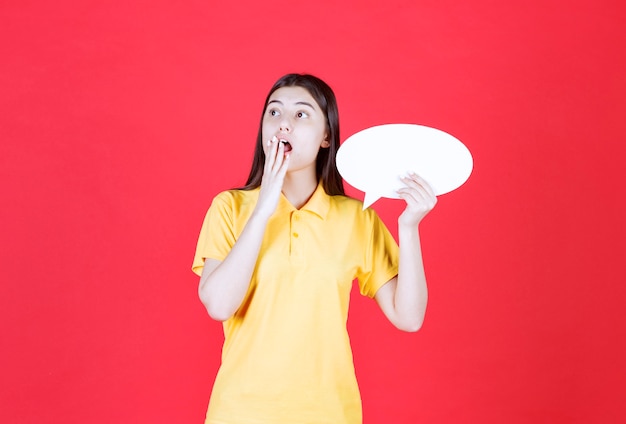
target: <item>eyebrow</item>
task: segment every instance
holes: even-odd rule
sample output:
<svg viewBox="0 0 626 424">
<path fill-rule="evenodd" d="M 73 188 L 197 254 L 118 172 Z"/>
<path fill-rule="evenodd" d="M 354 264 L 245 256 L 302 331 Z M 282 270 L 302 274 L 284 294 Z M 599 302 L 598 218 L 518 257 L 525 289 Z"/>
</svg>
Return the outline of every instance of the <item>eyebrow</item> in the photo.
<svg viewBox="0 0 626 424">
<path fill-rule="evenodd" d="M 311 104 L 307 102 L 303 101 L 299 101 L 294 104 L 298 105 L 302 105 L 307 106 L 314 110 L 315 110 L 314 106 Z M 284 104 L 279 100 L 272 100 L 268 102 L 268 105 L 274 103 L 278 103 L 282 105 Z"/>
</svg>

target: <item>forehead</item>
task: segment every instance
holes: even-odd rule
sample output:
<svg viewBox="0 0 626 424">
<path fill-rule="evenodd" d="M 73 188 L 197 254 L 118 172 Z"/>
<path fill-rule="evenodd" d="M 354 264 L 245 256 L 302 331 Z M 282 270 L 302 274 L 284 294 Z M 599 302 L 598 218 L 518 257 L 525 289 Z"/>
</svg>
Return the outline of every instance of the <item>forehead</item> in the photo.
<svg viewBox="0 0 626 424">
<path fill-rule="evenodd" d="M 320 110 L 319 106 L 311 94 L 305 88 L 298 86 L 291 86 L 287 87 L 282 87 L 273 92 L 269 99 L 268 103 L 274 101 L 278 101 L 287 106 L 305 103 L 312 105 L 316 109 Z"/>
</svg>

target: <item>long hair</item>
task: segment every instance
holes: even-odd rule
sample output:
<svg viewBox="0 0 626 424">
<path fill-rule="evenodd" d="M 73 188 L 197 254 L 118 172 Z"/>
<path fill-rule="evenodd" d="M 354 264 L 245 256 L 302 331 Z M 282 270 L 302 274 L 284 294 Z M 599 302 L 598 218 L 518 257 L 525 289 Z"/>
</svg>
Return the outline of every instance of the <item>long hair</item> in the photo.
<svg viewBox="0 0 626 424">
<path fill-rule="evenodd" d="M 326 148 L 320 148 L 316 160 L 316 174 L 318 183 L 321 179 L 322 186 L 328 195 L 345 195 L 343 182 L 336 166 L 336 154 L 340 146 L 339 129 L 339 120 L 337 102 L 333 91 L 324 81 L 312 75 L 306 74 L 287 74 L 282 77 L 274 84 L 266 97 L 259 127 L 251 169 L 245 186 L 240 189 L 251 190 L 260 186 L 263 174 L 265 159 L 262 136 L 263 118 L 265 114 L 270 96 L 278 89 L 284 87 L 301 87 L 307 90 L 320 107 L 326 119 L 326 128 L 330 145 Z"/>
</svg>

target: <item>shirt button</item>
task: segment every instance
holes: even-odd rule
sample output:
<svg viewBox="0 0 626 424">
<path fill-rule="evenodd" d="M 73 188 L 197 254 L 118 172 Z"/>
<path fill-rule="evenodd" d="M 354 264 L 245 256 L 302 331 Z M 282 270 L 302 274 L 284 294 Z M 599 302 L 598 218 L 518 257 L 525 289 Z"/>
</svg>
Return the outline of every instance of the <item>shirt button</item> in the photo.
<svg viewBox="0 0 626 424">
<path fill-rule="evenodd" d="M 294 238 L 298 238 L 299 236 L 299 234 L 295 232 L 294 231 L 293 236 Z"/>
</svg>

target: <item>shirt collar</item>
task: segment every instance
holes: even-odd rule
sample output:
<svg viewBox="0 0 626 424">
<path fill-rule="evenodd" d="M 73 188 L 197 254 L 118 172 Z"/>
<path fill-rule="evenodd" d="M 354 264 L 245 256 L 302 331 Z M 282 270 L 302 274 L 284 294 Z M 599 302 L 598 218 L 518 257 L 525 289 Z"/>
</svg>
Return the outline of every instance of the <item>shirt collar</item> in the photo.
<svg viewBox="0 0 626 424">
<path fill-rule="evenodd" d="M 323 187 L 321 182 L 319 182 L 317 187 L 313 194 L 306 204 L 302 206 L 301 210 L 306 210 L 314 213 L 324 220 L 326 217 L 330 207 L 330 197 L 325 191 Z"/>
<path fill-rule="evenodd" d="M 320 181 L 308 202 L 299 209 L 314 213 L 323 220 L 325 220 L 330 208 L 330 196 L 326 194 L 326 193 Z M 295 210 L 293 206 L 282 193 L 277 208 L 281 213 L 289 213 Z M 257 192 L 261 189 L 260 188 L 256 188 Z"/>
</svg>

